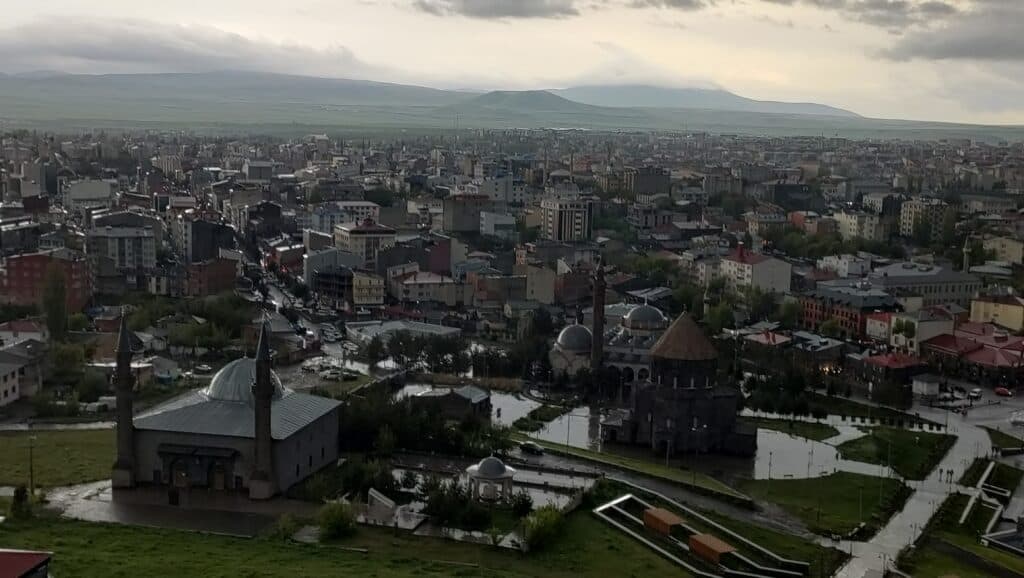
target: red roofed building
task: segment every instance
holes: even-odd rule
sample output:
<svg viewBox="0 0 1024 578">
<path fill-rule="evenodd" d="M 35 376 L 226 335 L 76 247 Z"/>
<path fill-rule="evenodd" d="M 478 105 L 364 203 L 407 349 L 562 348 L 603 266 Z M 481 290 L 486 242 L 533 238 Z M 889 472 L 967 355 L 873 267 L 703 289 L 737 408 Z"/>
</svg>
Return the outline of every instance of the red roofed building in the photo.
<svg viewBox="0 0 1024 578">
<path fill-rule="evenodd" d="M 1010 335 L 993 324 L 965 323 L 956 328 L 952 334 L 943 334 L 920 343 L 922 354 L 944 373 L 955 374 L 978 383 L 999 387 L 1015 388 L 1024 381 L 1024 337 Z"/>
<path fill-rule="evenodd" d="M 51 557 L 51 553 L 16 550 L 0 549 L 0 578 L 47 578 L 49 574 L 48 570 Z"/>
<path fill-rule="evenodd" d="M 719 275 L 725 280 L 727 287 L 734 291 L 752 287 L 769 293 L 782 293 L 790 291 L 791 281 L 791 264 L 763 254 L 749 252 L 742 243 L 728 255 L 722 258 L 719 268 Z"/>
</svg>

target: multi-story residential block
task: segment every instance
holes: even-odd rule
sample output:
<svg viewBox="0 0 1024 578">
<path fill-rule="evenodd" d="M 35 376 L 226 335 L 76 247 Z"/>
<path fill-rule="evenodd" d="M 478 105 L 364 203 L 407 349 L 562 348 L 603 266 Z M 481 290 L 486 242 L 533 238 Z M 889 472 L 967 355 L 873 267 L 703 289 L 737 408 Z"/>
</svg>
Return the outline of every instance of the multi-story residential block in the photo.
<svg viewBox="0 0 1024 578">
<path fill-rule="evenodd" d="M 225 258 L 215 257 L 202 262 L 192 262 L 187 266 L 186 275 L 186 294 L 193 297 L 205 297 L 232 291 L 235 287 L 237 268 L 235 261 Z"/>
<path fill-rule="evenodd" d="M 0 302 L 19 305 L 35 305 L 41 307 L 47 274 L 51 268 L 59 269 L 64 278 L 67 308 L 69 312 L 80 312 L 87 305 L 92 296 L 92 288 L 89 261 L 82 253 L 68 249 L 56 249 L 38 252 L 7 256 L 0 267 Z"/>
<path fill-rule="evenodd" d="M 817 268 L 824 271 L 834 271 L 840 278 L 855 277 L 861 277 L 870 273 L 870 262 L 866 259 L 861 258 L 854 255 L 844 254 L 846 255 L 832 255 L 824 257 L 818 260 L 816 264 Z"/>
<path fill-rule="evenodd" d="M 87 253 L 91 262 L 93 290 L 98 293 L 116 295 L 135 290 L 144 291 L 148 289 L 148 277 L 155 270 L 157 238 L 153 226 L 103 226 L 91 228 L 87 236 Z"/>
<path fill-rule="evenodd" d="M 719 276 L 725 280 L 727 287 L 734 291 L 752 288 L 773 293 L 782 293 L 790 291 L 792 268 L 789 263 L 766 255 L 750 252 L 742 244 L 730 254 L 721 258 L 718 270 Z"/>
<path fill-rule="evenodd" d="M 489 196 L 480 194 L 473 195 L 467 194 L 451 195 L 445 198 L 443 204 L 442 226 L 444 231 L 453 233 L 462 232 L 478 232 L 480 228 L 480 216 L 482 212 L 492 210 L 493 202 Z"/>
<path fill-rule="evenodd" d="M 307 250 L 303 258 L 303 279 L 306 285 L 315 292 L 317 284 L 316 279 L 317 274 L 325 274 L 340 268 L 360 268 L 364 266 L 364 258 L 360 255 L 346 251 L 336 247 L 330 247 L 316 250 Z"/>
<path fill-rule="evenodd" d="M 897 307 L 896 299 L 885 291 L 866 282 L 860 281 L 836 281 L 820 283 L 815 290 L 800 295 L 799 300 L 801 307 L 801 325 L 808 330 L 817 331 L 823 323 L 834 320 L 846 337 L 864 337 L 866 333 L 867 319 L 873 313 L 884 311 L 894 311 Z"/>
<path fill-rule="evenodd" d="M 624 184 L 627 192 L 635 196 L 641 194 L 660 195 L 658 194 L 671 195 L 671 176 L 668 170 L 659 167 L 645 166 L 643 167 L 631 167 L 626 169 L 624 175 Z"/>
<path fill-rule="evenodd" d="M 1024 241 L 1011 237 L 996 237 L 985 239 L 983 243 L 985 250 L 995 252 L 997 260 L 1019 265 L 1024 264 Z"/>
<path fill-rule="evenodd" d="M 396 231 L 392 228 L 381 225 L 369 218 L 359 223 L 337 224 L 334 229 L 335 243 L 339 249 L 358 255 L 362 260 L 362 267 L 373 271 L 376 267 L 379 251 L 395 245 Z"/>
<path fill-rule="evenodd" d="M 541 229 L 542 237 L 553 241 L 568 242 L 575 242 L 589 240 L 592 236 L 593 210 L 593 202 L 590 198 L 575 196 L 561 196 L 563 197 L 546 198 L 541 201 L 542 224 Z"/>
<path fill-rule="evenodd" d="M 483 210 L 480 214 L 480 234 L 484 236 L 495 237 L 509 241 L 515 241 L 517 237 L 517 223 L 516 219 L 513 215 L 505 213 L 496 213 Z"/>
<path fill-rule="evenodd" d="M 930 232 L 932 240 L 936 241 L 941 238 L 943 221 L 948 205 L 943 201 L 936 199 L 917 198 L 904 202 L 901 207 L 899 225 L 899 232 L 901 236 L 912 237 L 919 226 L 926 226 Z"/>
<path fill-rule="evenodd" d="M 747 224 L 747 230 L 750 235 L 759 237 L 763 237 L 773 231 L 783 230 L 789 225 L 789 221 L 784 213 L 772 211 L 760 211 L 756 212 L 747 212 L 743 217 Z"/>
<path fill-rule="evenodd" d="M 1024 299 L 1017 295 L 1003 293 L 992 295 L 980 295 L 971 301 L 970 310 L 970 321 L 977 323 L 991 323 L 1015 332 L 1024 332 Z"/>
<path fill-rule="evenodd" d="M 663 210 L 654 205 L 635 203 L 628 208 L 626 220 L 629 225 L 635 229 L 643 233 L 647 233 L 661 226 L 671 224 L 673 215 L 670 211 Z"/>
<path fill-rule="evenodd" d="M 891 318 L 890 337 L 890 345 L 906 350 L 911 353 L 916 355 L 920 353 L 920 344 L 939 335 L 952 333 L 955 325 L 953 317 L 944 309 L 932 307 L 934 308 L 925 308 L 912 312 L 894 313 Z"/>
<path fill-rule="evenodd" d="M 354 271 L 352 283 L 352 306 L 359 308 L 378 308 L 384 305 L 386 290 L 384 278 L 375 274 L 359 271 Z"/>
<path fill-rule="evenodd" d="M 882 217 L 876 214 L 859 211 L 845 210 L 834 213 L 833 217 L 836 222 L 839 235 L 845 240 L 860 238 L 872 241 L 885 241 L 887 234 Z"/>
<path fill-rule="evenodd" d="M 361 222 L 367 219 L 371 219 L 376 222 L 380 222 L 380 206 L 375 203 L 367 201 L 338 201 L 318 205 L 309 212 L 309 229 L 323 233 L 331 233 L 336 225 L 346 223 Z"/>
</svg>

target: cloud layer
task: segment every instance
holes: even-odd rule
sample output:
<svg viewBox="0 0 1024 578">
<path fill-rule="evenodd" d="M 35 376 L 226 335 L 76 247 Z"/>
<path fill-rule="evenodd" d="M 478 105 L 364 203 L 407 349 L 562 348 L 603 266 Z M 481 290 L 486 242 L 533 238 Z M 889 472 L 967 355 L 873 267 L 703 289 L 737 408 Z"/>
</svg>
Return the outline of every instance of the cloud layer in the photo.
<svg viewBox="0 0 1024 578">
<path fill-rule="evenodd" d="M 472 18 L 487 19 L 520 18 L 557 18 L 578 15 L 579 11 L 573 0 L 414 0 L 413 5 L 416 9 L 438 16 L 459 15 Z"/>
<path fill-rule="evenodd" d="M 949 21 L 943 27 L 929 31 L 919 31 L 906 35 L 888 49 L 883 50 L 883 54 L 897 60 L 923 59 L 928 60 L 970 60 L 988 62 L 1024 62 L 1024 0 L 981 0 L 970 10 Z"/>
<path fill-rule="evenodd" d="M 191 72 L 218 70 L 253 70 L 282 73 L 346 76 L 360 76 L 385 72 L 380 68 L 363 63 L 348 48 L 339 45 L 323 49 L 253 38 L 207 26 L 168 25 L 151 21 L 123 19 L 93 19 L 55 17 L 44 21 L 36 21 L 4 30 L 0 37 L 0 54 L 4 55 L 2 66 L 8 72 L 47 70 L 90 73 Z"/>
</svg>

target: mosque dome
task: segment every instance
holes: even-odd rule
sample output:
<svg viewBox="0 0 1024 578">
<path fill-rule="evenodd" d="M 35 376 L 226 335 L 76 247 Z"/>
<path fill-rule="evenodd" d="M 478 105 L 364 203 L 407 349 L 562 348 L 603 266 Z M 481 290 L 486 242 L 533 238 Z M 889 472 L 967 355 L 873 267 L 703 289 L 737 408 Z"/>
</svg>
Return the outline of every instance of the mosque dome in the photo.
<svg viewBox="0 0 1024 578">
<path fill-rule="evenodd" d="M 634 308 L 627 313 L 623 319 L 624 326 L 629 329 L 650 330 L 664 329 L 667 325 L 668 321 L 660 310 L 648 304 L 644 304 Z"/>
<path fill-rule="evenodd" d="M 253 403 L 252 387 L 255 381 L 256 371 L 256 360 L 251 358 L 241 358 L 227 364 L 215 374 L 205 392 L 207 398 L 214 400 Z M 290 392 L 283 387 L 277 374 L 271 370 L 271 379 L 275 392 L 274 398 L 278 399 Z"/>
<path fill-rule="evenodd" d="M 559 333 L 556 343 L 563 351 L 581 353 L 590 351 L 593 337 L 590 329 L 583 325 L 574 324 L 566 327 Z"/>
</svg>

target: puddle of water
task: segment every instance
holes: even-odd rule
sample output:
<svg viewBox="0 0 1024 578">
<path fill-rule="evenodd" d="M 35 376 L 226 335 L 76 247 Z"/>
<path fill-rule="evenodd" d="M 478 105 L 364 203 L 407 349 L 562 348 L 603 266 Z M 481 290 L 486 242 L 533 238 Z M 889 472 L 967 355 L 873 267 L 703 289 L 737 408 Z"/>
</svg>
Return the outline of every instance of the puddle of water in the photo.
<svg viewBox="0 0 1024 578">
<path fill-rule="evenodd" d="M 524 417 L 532 410 L 540 405 L 539 403 L 518 395 L 501 392 L 491 392 L 492 416 L 492 423 L 510 426 L 518 419 Z M 403 399 L 410 396 L 415 396 L 431 390 L 436 386 L 428 384 L 407 384 L 394 394 L 395 399 Z"/>
<path fill-rule="evenodd" d="M 580 406 L 553 420 L 533 435 L 543 440 L 586 449 L 600 450 L 601 438 L 600 413 L 596 411 L 592 412 L 589 406 Z"/>
<path fill-rule="evenodd" d="M 761 429 L 758 433 L 758 450 L 754 462 L 753 479 L 802 479 L 826 476 L 838 470 L 875 476 L 889 476 L 893 474 L 887 467 L 842 459 L 834 446 L 781 432 Z"/>
</svg>

